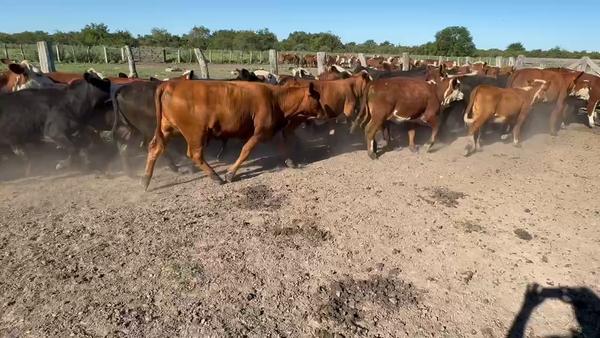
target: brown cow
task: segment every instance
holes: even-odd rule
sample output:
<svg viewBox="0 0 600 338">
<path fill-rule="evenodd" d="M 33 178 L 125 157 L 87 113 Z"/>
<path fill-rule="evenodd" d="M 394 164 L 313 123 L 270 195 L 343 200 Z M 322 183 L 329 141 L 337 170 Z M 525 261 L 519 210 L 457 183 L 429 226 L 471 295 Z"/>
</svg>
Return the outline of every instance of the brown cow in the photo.
<svg viewBox="0 0 600 338">
<path fill-rule="evenodd" d="M 317 61 L 316 56 L 311 54 L 308 54 L 304 56 L 302 66 L 304 66 L 314 68 L 317 66 Z"/>
<path fill-rule="evenodd" d="M 571 95 L 588 102 L 587 106 L 587 110 L 589 126 L 591 128 L 600 123 L 596 110 L 597 106 L 600 101 L 600 77 L 589 74 L 582 74 L 570 94 Z"/>
<path fill-rule="evenodd" d="M 506 126 L 512 125 L 517 120 L 513 130 L 514 141 L 514 145 L 520 147 L 519 137 L 521 128 L 530 111 L 533 104 L 546 101 L 546 92 L 552 82 L 542 80 L 537 80 L 533 81 L 529 81 L 527 87 L 505 89 L 487 85 L 479 85 L 472 91 L 469 104 L 463 119 L 469 128 L 469 134 L 470 138 L 466 147 L 465 157 L 469 155 L 481 148 L 480 140 L 481 138 L 481 128 L 489 121 L 493 119 L 495 123 L 502 123 Z M 504 126 L 501 130 L 508 130 Z M 505 134 L 502 139 L 506 138 Z"/>
<path fill-rule="evenodd" d="M 297 55 L 289 53 L 280 53 L 280 64 L 284 64 L 287 62 L 294 65 L 299 66 L 300 60 L 300 59 Z"/>
<path fill-rule="evenodd" d="M 354 74 L 350 78 L 339 80 L 328 81 L 301 79 L 297 79 L 293 81 L 289 81 L 282 86 L 287 87 L 294 87 L 305 86 L 312 83 L 320 95 L 320 101 L 326 112 L 328 117 L 337 117 L 343 113 L 348 119 L 353 116 L 357 107 L 359 107 L 360 100 L 368 84 L 372 80 L 367 71 L 362 71 Z"/>
<path fill-rule="evenodd" d="M 304 87 L 286 88 L 259 83 L 247 82 L 195 81 L 169 81 L 161 84 L 156 91 L 155 98 L 157 125 L 154 138 L 150 143 L 146 168 L 142 183 L 146 190 L 151 179 L 156 161 L 165 149 L 165 145 L 175 133 L 181 133 L 188 143 L 188 156 L 216 182 L 225 183 L 206 162 L 203 155 L 204 147 L 209 136 L 221 138 L 240 138 L 248 140 L 245 144 L 237 161 L 230 167 L 225 176 L 226 180 L 231 182 L 239 168 L 259 142 L 271 139 L 276 131 L 285 127 L 288 121 L 296 116 L 306 116 L 323 119 L 327 117 L 320 103 L 320 96 L 312 84 Z M 285 145 L 280 143 L 280 150 L 286 155 Z M 287 160 L 285 164 L 292 165 Z"/>
<path fill-rule="evenodd" d="M 353 75 L 352 74 L 351 72 L 335 65 L 331 67 L 330 66 L 329 70 L 321 74 L 316 78 L 321 81 L 326 81 L 344 79 L 349 78 Z"/>
<path fill-rule="evenodd" d="M 584 72 L 562 73 L 553 70 L 535 69 L 521 69 L 514 72 L 510 77 L 507 84 L 507 88 L 518 88 L 528 86 L 529 82 L 537 79 L 544 80 L 551 83 L 546 93 L 547 102 L 555 103 L 555 107 L 552 112 L 550 120 L 550 135 L 557 136 L 556 125 L 558 117 L 566 107 L 565 100 L 574 87 L 577 80 Z"/>
<path fill-rule="evenodd" d="M 367 93 L 363 99 L 360 111 L 360 116 L 356 119 L 351 128 L 352 133 L 360 123 L 363 116 L 370 119 L 365 128 L 365 136 L 367 143 L 368 156 L 372 159 L 377 159 L 377 147 L 374 135 L 380 130 L 386 121 L 401 123 L 409 122 L 409 148 L 412 152 L 416 152 L 414 141 L 415 131 L 413 123 L 423 123 L 429 125 L 432 129 L 431 140 L 424 146 L 427 153 L 433 145 L 439 128 L 439 117 L 440 107 L 461 99 L 463 95 L 460 89 L 460 81 L 455 78 L 446 78 L 438 82 L 434 81 L 426 82 L 418 79 L 397 77 L 398 78 L 381 79 L 373 81 L 367 86 Z"/>
<path fill-rule="evenodd" d="M 27 88 L 35 88 L 56 87 L 53 81 L 38 69 L 32 65 L 27 61 L 23 61 L 19 64 L 3 58 L 0 62 L 6 65 L 9 71 L 0 72 L 0 93 L 18 91 Z"/>
</svg>

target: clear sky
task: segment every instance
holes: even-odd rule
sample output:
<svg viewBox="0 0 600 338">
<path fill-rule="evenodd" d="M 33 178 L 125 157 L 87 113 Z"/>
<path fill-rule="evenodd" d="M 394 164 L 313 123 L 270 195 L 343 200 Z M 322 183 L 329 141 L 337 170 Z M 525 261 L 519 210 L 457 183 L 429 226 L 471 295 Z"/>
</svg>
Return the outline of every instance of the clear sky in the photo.
<svg viewBox="0 0 600 338">
<path fill-rule="evenodd" d="M 557 46 L 570 50 L 600 51 L 600 30 L 598 15 L 600 11 L 600 0 L 581 0 L 572 2 L 551 0 L 517 1 L 513 0 L 493 1 L 455 1 L 451 0 L 405 1 L 313 1 L 281 0 L 267 1 L 249 0 L 245 1 L 231 0 L 189 1 L 167 0 L 124 0 L 120 1 L 108 0 L 59 0 L 49 1 L 29 0 L 25 2 L 15 1 L 5 1 L 0 7 L 4 13 L 22 13 L 2 16 L 0 20 L 0 31 L 11 33 L 27 30 L 61 31 L 80 30 L 86 23 L 106 23 L 111 31 L 118 29 L 128 30 L 134 34 L 147 34 L 152 27 L 165 28 L 173 34 L 183 34 L 195 25 L 202 25 L 212 30 L 221 29 L 252 30 L 268 28 L 282 40 L 292 31 L 320 32 L 329 31 L 341 37 L 344 43 L 352 41 L 359 43 L 372 38 L 378 43 L 388 40 L 394 44 L 417 45 L 433 40 L 436 32 L 448 26 L 458 25 L 467 27 L 473 36 L 476 46 L 481 49 L 496 48 L 504 49 L 509 43 L 521 41 L 527 49 L 547 49 Z"/>
</svg>

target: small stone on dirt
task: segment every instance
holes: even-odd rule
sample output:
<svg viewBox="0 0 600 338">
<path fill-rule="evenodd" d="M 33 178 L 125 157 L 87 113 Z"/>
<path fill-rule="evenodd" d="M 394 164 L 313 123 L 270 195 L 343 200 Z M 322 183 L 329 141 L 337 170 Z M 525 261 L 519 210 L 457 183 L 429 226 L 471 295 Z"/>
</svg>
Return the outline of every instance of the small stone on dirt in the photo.
<svg viewBox="0 0 600 338">
<path fill-rule="evenodd" d="M 519 238 L 523 240 L 529 241 L 533 239 L 533 236 L 528 232 L 524 229 L 520 228 L 514 230 L 515 235 Z"/>
</svg>

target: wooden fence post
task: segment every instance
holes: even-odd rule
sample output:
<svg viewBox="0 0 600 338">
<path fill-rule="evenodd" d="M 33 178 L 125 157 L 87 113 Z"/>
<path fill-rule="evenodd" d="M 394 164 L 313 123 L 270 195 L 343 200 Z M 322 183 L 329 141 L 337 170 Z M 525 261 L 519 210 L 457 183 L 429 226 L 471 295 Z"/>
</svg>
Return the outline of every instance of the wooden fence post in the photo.
<svg viewBox="0 0 600 338">
<path fill-rule="evenodd" d="M 105 63 L 107 64 L 109 63 L 107 51 L 107 47 L 105 46 L 104 45 L 103 50 Z"/>
<path fill-rule="evenodd" d="M 6 59 L 9 59 L 7 44 L 5 42 L 4 44 L 4 54 Z"/>
<path fill-rule="evenodd" d="M 232 50 L 230 50 L 229 53 L 229 58 L 228 63 L 230 63 L 231 65 L 232 61 Z"/>
<path fill-rule="evenodd" d="M 524 61 L 525 57 L 523 55 L 519 55 L 516 60 L 515 67 L 516 69 L 520 69 L 524 68 Z"/>
<path fill-rule="evenodd" d="M 278 75 L 278 63 L 277 50 L 273 49 L 272 49 L 270 50 L 269 51 L 269 56 L 270 72 L 271 74 Z"/>
<path fill-rule="evenodd" d="M 53 58 L 52 53 L 51 43 L 45 41 L 37 42 L 37 46 L 39 58 L 40 68 L 44 73 L 54 72 L 56 71 Z"/>
<path fill-rule="evenodd" d="M 201 48 L 195 48 L 194 51 L 197 59 L 200 66 L 201 73 L 201 77 L 204 79 L 209 79 L 209 72 L 207 64 L 203 53 L 200 49 Z"/>
<path fill-rule="evenodd" d="M 243 64 L 243 50 L 240 50 L 240 54 L 239 63 L 242 64 Z"/>
<path fill-rule="evenodd" d="M 439 56 L 438 59 L 438 66 L 442 64 L 444 60 L 444 57 L 443 56 Z"/>
<path fill-rule="evenodd" d="M 402 54 L 402 70 L 405 71 L 411 70 L 410 69 L 410 62 L 409 53 L 405 52 L 403 53 Z"/>
<path fill-rule="evenodd" d="M 221 64 L 225 63 L 224 62 L 224 52 L 225 51 L 221 50 Z"/>
<path fill-rule="evenodd" d="M 178 64 L 181 63 L 181 51 L 178 47 L 177 54 L 177 62 Z"/>
<path fill-rule="evenodd" d="M 472 64 L 471 61 L 471 57 L 468 57 L 468 55 L 465 59 L 465 63 L 468 64 Z"/>
<path fill-rule="evenodd" d="M 513 57 L 509 57 L 508 61 L 508 65 L 511 66 L 513 66 L 514 68 L 515 64 L 515 58 Z"/>
<path fill-rule="evenodd" d="M 56 59 L 59 63 L 61 62 L 60 55 L 60 51 L 59 46 L 57 43 L 55 47 L 56 51 Z"/>
<path fill-rule="evenodd" d="M 124 63 L 125 61 L 125 52 L 124 47 L 121 47 L 121 62 Z"/>
<path fill-rule="evenodd" d="M 209 50 L 209 55 L 208 57 L 209 63 L 212 63 L 212 50 Z"/>
<path fill-rule="evenodd" d="M 366 59 L 363 53 L 359 53 L 358 56 L 358 58 L 362 67 L 367 67 Z"/>
<path fill-rule="evenodd" d="M 77 59 L 74 46 L 72 45 L 71 44 L 71 48 L 73 56 L 74 62 L 77 63 Z"/>
<path fill-rule="evenodd" d="M 88 45 L 86 53 L 87 55 L 87 59 L 88 63 L 91 63 L 91 57 L 90 53 L 91 47 L 89 46 Z"/>
<path fill-rule="evenodd" d="M 503 67 L 503 57 L 501 56 L 497 56 L 496 59 L 496 65 L 494 66 L 499 67 Z"/>
<path fill-rule="evenodd" d="M 578 71 L 586 72 L 588 64 L 589 57 L 585 56 L 583 57 L 582 57 Z"/>
<path fill-rule="evenodd" d="M 252 64 L 253 53 L 251 50 L 250 53 L 249 64 Z"/>
<path fill-rule="evenodd" d="M 162 50 L 163 59 L 163 63 L 167 63 L 167 55 L 166 50 L 164 47 Z"/>
<path fill-rule="evenodd" d="M 137 78 L 138 76 L 135 64 L 131 47 L 128 45 L 126 45 L 125 48 L 127 56 L 129 69 L 129 77 L 133 77 Z"/>
<path fill-rule="evenodd" d="M 21 56 L 22 54 L 22 60 L 26 60 L 25 54 L 23 48 L 22 44 L 18 45 L 20 46 Z"/>
<path fill-rule="evenodd" d="M 263 53 L 264 52 L 260 51 L 259 56 L 259 64 L 262 64 L 263 60 Z"/>
<path fill-rule="evenodd" d="M 320 75 L 325 72 L 325 59 L 326 53 L 324 52 L 317 52 L 317 61 L 318 75 Z"/>
<path fill-rule="evenodd" d="M 189 62 L 192 63 L 193 63 L 192 49 L 189 49 Z"/>
</svg>

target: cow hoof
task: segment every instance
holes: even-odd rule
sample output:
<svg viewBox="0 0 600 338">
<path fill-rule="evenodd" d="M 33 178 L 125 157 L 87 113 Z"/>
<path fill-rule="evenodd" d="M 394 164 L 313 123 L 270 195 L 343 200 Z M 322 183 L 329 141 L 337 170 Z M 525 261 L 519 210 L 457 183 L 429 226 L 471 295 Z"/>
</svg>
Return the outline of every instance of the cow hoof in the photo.
<svg viewBox="0 0 600 338">
<path fill-rule="evenodd" d="M 288 168 L 292 168 L 293 169 L 297 167 L 295 163 L 291 159 L 287 159 L 286 158 L 285 163 Z"/>
<path fill-rule="evenodd" d="M 522 147 L 521 143 L 517 142 L 518 143 L 513 143 L 513 146 L 517 148 L 521 148 Z"/>
<path fill-rule="evenodd" d="M 553 131 L 551 131 L 550 134 L 552 136 L 558 136 L 557 132 Z"/>
<path fill-rule="evenodd" d="M 226 181 L 230 183 L 233 182 L 234 176 L 236 174 L 229 172 L 228 171 L 225 175 L 225 177 Z M 218 180 L 222 182 L 222 181 L 219 177 Z M 215 180 L 214 178 L 213 180 Z"/>
<path fill-rule="evenodd" d="M 377 158 L 377 154 L 374 152 L 368 152 L 368 156 L 373 160 L 376 160 Z"/>
<path fill-rule="evenodd" d="M 148 176 L 144 175 L 141 180 L 141 184 L 145 191 L 147 191 L 150 183 L 151 178 Z"/>
<path fill-rule="evenodd" d="M 417 153 L 418 153 L 418 149 L 417 148 L 413 146 L 409 146 L 409 151 L 414 154 Z"/>
<path fill-rule="evenodd" d="M 502 136 L 501 134 L 501 139 L 504 140 L 508 139 L 509 134 L 503 134 Z"/>
<path fill-rule="evenodd" d="M 425 153 L 429 153 L 433 145 L 433 144 L 429 142 L 424 145 Z"/>
<path fill-rule="evenodd" d="M 563 122 L 562 121 L 560 128 L 564 130 L 565 129 L 567 129 L 567 127 L 565 123 Z"/>
</svg>

